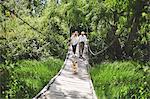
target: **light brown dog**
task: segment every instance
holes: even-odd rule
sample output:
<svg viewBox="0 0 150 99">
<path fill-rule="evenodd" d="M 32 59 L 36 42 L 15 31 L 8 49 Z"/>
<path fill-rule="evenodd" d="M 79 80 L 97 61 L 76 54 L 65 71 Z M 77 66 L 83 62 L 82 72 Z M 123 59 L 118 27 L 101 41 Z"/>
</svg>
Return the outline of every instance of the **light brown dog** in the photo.
<svg viewBox="0 0 150 99">
<path fill-rule="evenodd" d="M 71 57 L 71 63 L 72 61 L 71 66 L 72 70 L 75 75 L 78 71 L 78 57 L 74 55 Z"/>
<path fill-rule="evenodd" d="M 78 65 L 77 61 L 73 60 L 72 63 L 72 69 L 74 74 L 76 74 L 78 69 Z"/>
</svg>

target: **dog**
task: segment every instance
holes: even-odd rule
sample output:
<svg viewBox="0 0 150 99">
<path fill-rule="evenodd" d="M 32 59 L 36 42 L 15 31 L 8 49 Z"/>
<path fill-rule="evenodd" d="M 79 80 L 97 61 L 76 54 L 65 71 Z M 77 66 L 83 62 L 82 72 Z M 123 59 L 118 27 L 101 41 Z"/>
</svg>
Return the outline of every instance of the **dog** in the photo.
<svg viewBox="0 0 150 99">
<path fill-rule="evenodd" d="M 71 68 L 72 66 L 72 70 L 74 74 L 77 74 L 78 70 L 78 63 L 76 57 L 72 57 L 71 62 L 72 60 Z"/>
<path fill-rule="evenodd" d="M 77 61 L 72 61 L 72 69 L 74 74 L 76 74 L 78 69 L 78 65 Z"/>
</svg>

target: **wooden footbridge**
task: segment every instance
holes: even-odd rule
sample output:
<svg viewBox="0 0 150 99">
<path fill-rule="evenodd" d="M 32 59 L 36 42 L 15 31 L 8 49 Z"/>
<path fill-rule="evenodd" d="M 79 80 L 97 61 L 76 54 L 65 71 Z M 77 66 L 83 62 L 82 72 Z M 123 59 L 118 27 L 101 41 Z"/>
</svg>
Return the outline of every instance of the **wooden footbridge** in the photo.
<svg viewBox="0 0 150 99">
<path fill-rule="evenodd" d="M 84 55 L 83 55 L 85 59 L 83 59 L 77 58 L 78 65 L 78 72 L 77 74 L 73 74 L 71 65 L 72 63 L 71 59 L 73 55 L 72 50 L 72 49 L 70 46 L 68 52 L 66 56 L 66 59 L 62 68 L 56 76 L 50 80 L 48 84 L 32 99 L 97 99 L 90 76 L 88 72 L 89 67 L 88 58 L 88 48 L 87 43 L 85 46 Z M 79 49 L 77 45 L 77 57 L 79 56 Z"/>
</svg>

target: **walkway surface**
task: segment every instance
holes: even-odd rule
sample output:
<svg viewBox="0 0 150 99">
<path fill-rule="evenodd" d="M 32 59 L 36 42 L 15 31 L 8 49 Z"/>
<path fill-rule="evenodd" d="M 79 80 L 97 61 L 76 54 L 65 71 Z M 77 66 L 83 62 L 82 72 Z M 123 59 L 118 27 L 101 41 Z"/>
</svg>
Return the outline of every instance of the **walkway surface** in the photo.
<svg viewBox="0 0 150 99">
<path fill-rule="evenodd" d="M 73 55 L 71 47 L 69 48 L 68 53 L 66 59 L 64 63 L 64 66 L 56 76 L 52 79 L 50 81 L 41 91 L 38 95 L 33 98 L 36 99 L 97 99 L 97 97 L 96 97 L 92 82 L 91 81 L 90 76 L 88 72 L 88 68 L 89 64 L 88 61 L 88 57 L 87 52 L 88 54 L 88 49 L 87 45 L 85 45 L 84 56 L 85 59 L 81 59 L 77 58 L 76 59 L 78 63 L 78 72 L 77 74 L 73 74 L 72 67 L 71 68 L 72 60 L 71 62 Z M 79 50 L 77 46 L 77 53 Z M 79 53 L 76 55 L 79 56 Z"/>
</svg>

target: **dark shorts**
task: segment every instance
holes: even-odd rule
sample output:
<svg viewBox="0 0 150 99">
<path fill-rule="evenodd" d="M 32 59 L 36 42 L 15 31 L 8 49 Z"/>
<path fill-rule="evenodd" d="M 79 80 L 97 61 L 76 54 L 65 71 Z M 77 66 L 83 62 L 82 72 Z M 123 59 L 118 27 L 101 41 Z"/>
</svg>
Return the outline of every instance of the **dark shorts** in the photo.
<svg viewBox="0 0 150 99">
<path fill-rule="evenodd" d="M 84 48 L 84 44 L 85 46 L 84 42 L 80 42 L 79 45 L 79 52 L 80 56 L 82 56 Z"/>
</svg>

